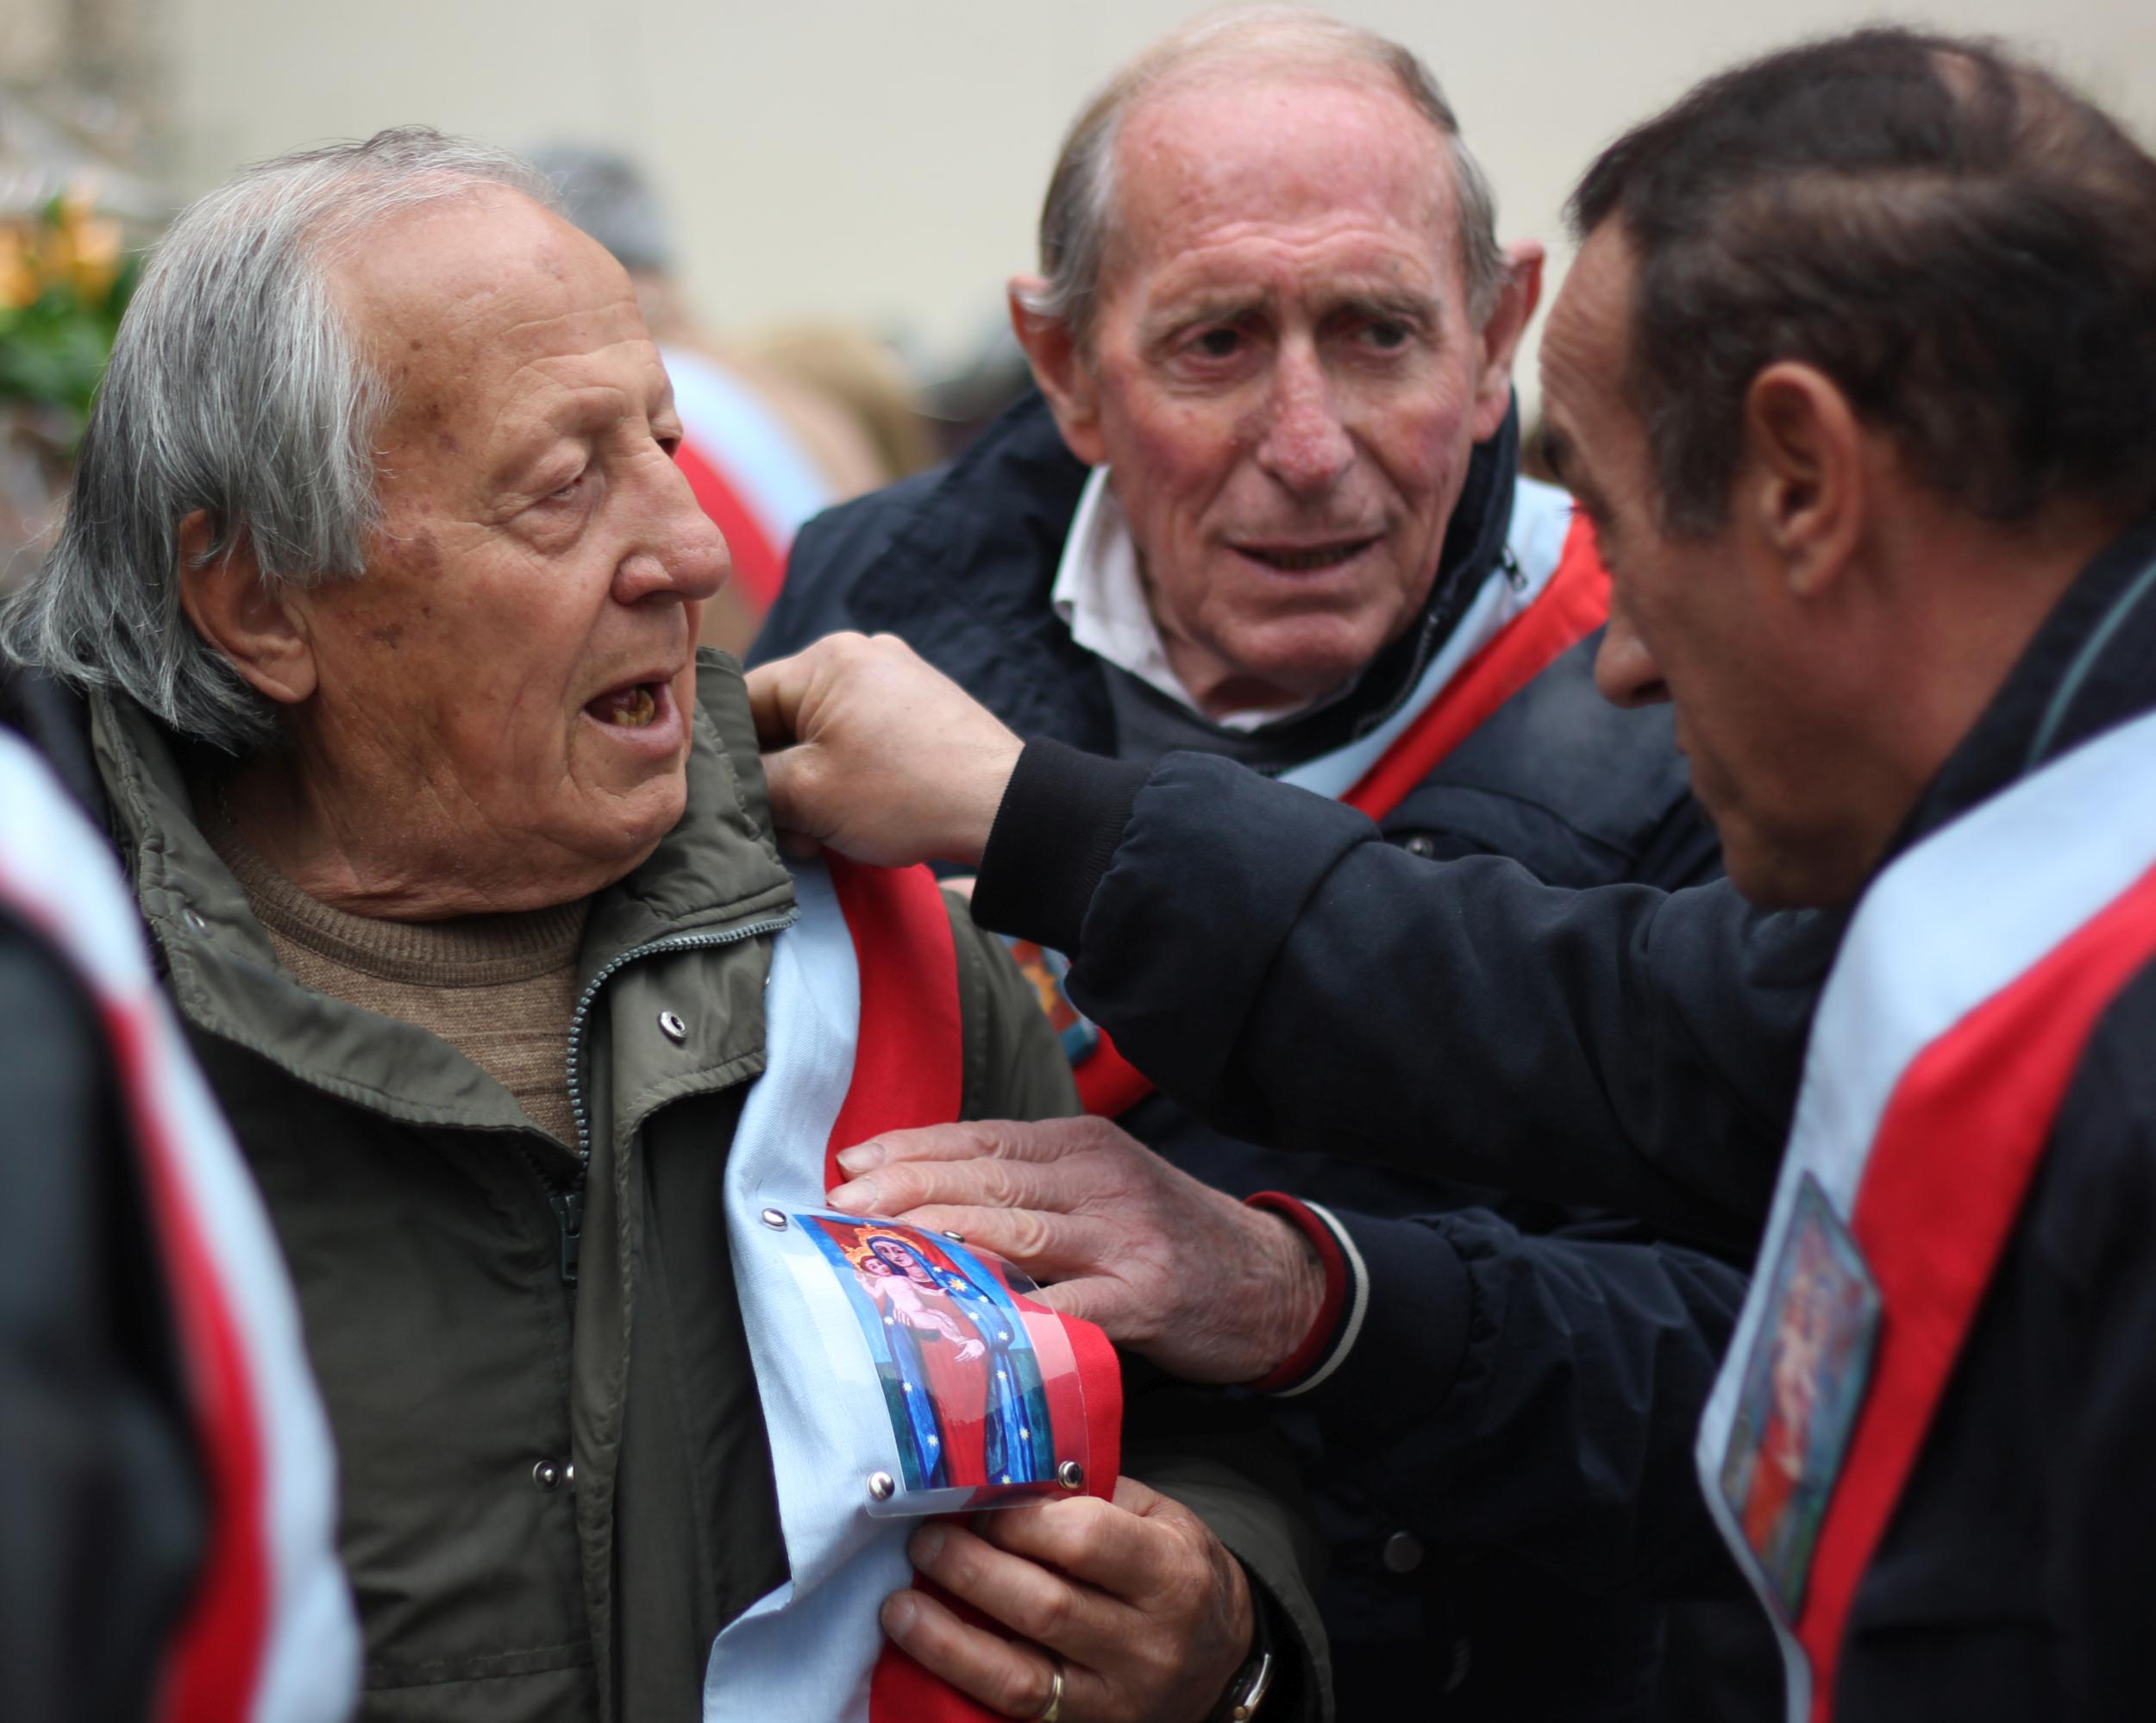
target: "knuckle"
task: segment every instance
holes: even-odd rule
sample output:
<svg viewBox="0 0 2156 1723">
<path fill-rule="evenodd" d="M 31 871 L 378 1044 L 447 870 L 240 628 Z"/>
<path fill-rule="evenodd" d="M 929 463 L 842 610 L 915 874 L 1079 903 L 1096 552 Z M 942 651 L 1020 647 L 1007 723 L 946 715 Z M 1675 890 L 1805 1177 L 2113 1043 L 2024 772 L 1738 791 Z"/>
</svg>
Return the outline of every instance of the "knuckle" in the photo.
<svg viewBox="0 0 2156 1723">
<path fill-rule="evenodd" d="M 1119 1523 L 1131 1518 L 1097 1497 L 1085 1496 L 1056 1504 L 1057 1513 L 1051 1522 L 1053 1537 L 1070 1563 L 1084 1563 L 1098 1557 L 1104 1551 L 1109 1550 L 1126 1529 Z"/>
<path fill-rule="evenodd" d="M 1028 1637 L 1050 1645 L 1065 1638 L 1075 1623 L 1077 1613 L 1075 1592 L 1065 1583 L 1057 1579 L 1041 1588 L 1037 1595 L 1029 1597 L 1018 1611 L 1023 1619 L 1014 1624 Z"/>
<path fill-rule="evenodd" d="M 1051 1231 L 1045 1218 L 1037 1212 L 1028 1209 L 1015 1209 L 1008 1212 L 1008 1219 L 1003 1230 L 1008 1240 L 1011 1253 L 1021 1258 L 1032 1258 L 1044 1256 L 1051 1241 Z"/>
<path fill-rule="evenodd" d="M 1035 1716 L 1044 1706 L 1050 1689 L 1050 1680 L 1042 1670 L 1031 1669 L 1014 1659 L 1009 1664 L 1000 1666 L 987 1684 L 994 1690 L 988 1695 L 990 1705 L 1012 1717 L 1025 1718 Z"/>
</svg>

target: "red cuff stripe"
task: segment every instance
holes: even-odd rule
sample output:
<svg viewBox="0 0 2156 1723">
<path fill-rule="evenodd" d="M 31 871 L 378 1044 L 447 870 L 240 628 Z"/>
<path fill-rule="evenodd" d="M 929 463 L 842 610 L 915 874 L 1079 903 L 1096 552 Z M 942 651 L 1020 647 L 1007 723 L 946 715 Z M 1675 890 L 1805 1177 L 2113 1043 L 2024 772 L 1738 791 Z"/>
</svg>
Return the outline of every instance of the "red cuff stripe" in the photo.
<svg viewBox="0 0 2156 1723">
<path fill-rule="evenodd" d="M 1327 1353 L 1337 1337 L 1348 1305 L 1351 1281 L 1345 1258 L 1330 1226 L 1302 1200 L 1284 1192 L 1262 1192 L 1246 1199 L 1246 1206 L 1282 1215 L 1297 1227 L 1317 1251 L 1326 1275 L 1324 1300 L 1311 1328 L 1287 1358 L 1272 1371 L 1244 1386 L 1258 1392 L 1275 1393 L 1291 1386 L 1313 1369 Z"/>
</svg>

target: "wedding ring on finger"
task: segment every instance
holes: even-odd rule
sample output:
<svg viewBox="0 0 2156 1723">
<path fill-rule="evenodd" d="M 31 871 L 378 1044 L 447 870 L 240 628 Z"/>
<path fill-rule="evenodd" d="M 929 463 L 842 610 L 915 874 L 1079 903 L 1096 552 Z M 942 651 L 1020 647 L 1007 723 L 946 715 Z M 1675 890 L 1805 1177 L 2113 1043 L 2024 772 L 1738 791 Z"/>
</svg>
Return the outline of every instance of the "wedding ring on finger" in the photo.
<svg viewBox="0 0 2156 1723">
<path fill-rule="evenodd" d="M 1064 1690 L 1064 1672 L 1061 1660 L 1051 1656 L 1050 1670 L 1050 1681 L 1049 1693 L 1043 1708 L 1034 1714 L 1033 1723 L 1060 1723 L 1061 1709 Z"/>
</svg>

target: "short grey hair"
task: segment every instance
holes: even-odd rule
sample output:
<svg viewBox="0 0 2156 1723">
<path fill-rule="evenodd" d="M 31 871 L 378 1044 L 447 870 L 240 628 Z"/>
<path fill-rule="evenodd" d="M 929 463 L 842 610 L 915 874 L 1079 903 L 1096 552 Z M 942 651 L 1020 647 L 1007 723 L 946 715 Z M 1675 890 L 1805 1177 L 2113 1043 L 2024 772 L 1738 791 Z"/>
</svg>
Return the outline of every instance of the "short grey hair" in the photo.
<svg viewBox="0 0 2156 1723">
<path fill-rule="evenodd" d="M 1087 105 L 1067 135 L 1044 202 L 1038 229 L 1039 268 L 1044 285 L 1019 296 L 1022 309 L 1036 318 L 1068 324 L 1082 346 L 1091 332 L 1101 278 L 1116 220 L 1115 154 L 1122 122 L 1140 99 L 1177 76 L 1235 61 L 1278 62 L 1301 71 L 1337 66 L 1370 68 L 1388 76 L 1447 145 L 1453 171 L 1461 260 L 1470 312 L 1478 325 L 1494 306 L 1507 269 L 1495 235 L 1495 199 L 1487 175 L 1463 139 L 1456 115 L 1433 75 L 1413 52 L 1381 34 L 1314 11 L 1284 6 L 1258 6 L 1200 17 L 1163 37 L 1114 74 Z"/>
<path fill-rule="evenodd" d="M 254 750 L 277 736 L 276 712 L 193 628 L 181 608 L 179 523 L 200 510 L 211 526 L 204 567 L 246 543 L 266 584 L 357 575 L 379 514 L 374 448 L 391 398 L 334 298 L 328 268 L 363 233 L 398 211 L 488 186 L 506 188 L 552 209 L 556 202 L 548 181 L 510 153 L 422 128 L 402 128 L 260 163 L 185 210 L 165 236 L 128 309 L 85 435 L 65 522 L 46 565 L 0 605 L 0 653 L 79 686 L 117 689 L 182 734 L 237 754 Z"/>
</svg>

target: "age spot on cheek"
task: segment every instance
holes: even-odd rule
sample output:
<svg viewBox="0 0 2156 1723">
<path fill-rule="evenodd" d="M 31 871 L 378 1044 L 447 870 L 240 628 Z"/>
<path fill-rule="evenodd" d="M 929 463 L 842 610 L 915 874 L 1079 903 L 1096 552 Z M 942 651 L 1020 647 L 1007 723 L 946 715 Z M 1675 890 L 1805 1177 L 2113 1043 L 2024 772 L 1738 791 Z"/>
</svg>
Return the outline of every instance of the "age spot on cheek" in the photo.
<svg viewBox="0 0 2156 1723">
<path fill-rule="evenodd" d="M 418 525 L 402 539 L 402 548 L 407 567 L 414 578 L 430 580 L 438 578 L 442 571 L 442 559 L 439 545 L 431 529 Z"/>
</svg>

